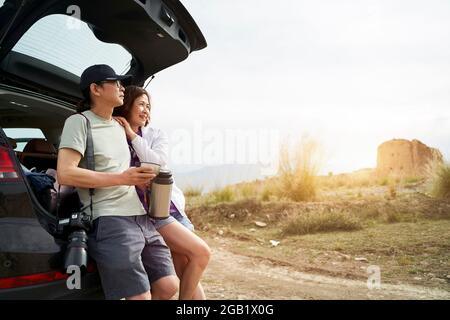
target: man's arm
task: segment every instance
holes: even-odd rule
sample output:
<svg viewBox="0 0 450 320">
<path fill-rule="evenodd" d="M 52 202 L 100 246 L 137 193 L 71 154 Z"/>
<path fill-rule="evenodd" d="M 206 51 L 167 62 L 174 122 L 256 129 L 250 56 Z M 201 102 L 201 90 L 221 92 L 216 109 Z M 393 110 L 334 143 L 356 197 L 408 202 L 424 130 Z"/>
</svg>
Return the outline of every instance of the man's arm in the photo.
<svg viewBox="0 0 450 320">
<path fill-rule="evenodd" d="M 68 185 L 84 188 L 98 188 L 122 185 L 132 185 L 145 184 L 155 177 L 155 175 L 151 168 L 137 167 L 132 167 L 120 173 L 113 173 L 92 171 L 87 169 L 79 168 L 78 165 L 82 156 L 79 152 L 69 148 L 63 148 L 58 151 L 57 172 L 58 180 L 59 184 Z"/>
</svg>

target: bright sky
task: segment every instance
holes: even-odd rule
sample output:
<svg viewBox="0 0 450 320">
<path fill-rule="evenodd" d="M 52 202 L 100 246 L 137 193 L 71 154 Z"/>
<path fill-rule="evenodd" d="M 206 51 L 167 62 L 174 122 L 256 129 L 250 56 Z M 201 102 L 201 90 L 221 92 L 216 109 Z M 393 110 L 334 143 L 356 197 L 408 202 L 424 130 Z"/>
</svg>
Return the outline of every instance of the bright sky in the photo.
<svg viewBox="0 0 450 320">
<path fill-rule="evenodd" d="M 394 138 L 418 139 L 430 146 L 439 148 L 449 160 L 450 153 L 449 135 L 450 125 L 450 2 L 446 0 L 419 1 L 415 0 L 289 1 L 248 0 L 244 1 L 197 0 L 182 0 L 184 4 L 197 22 L 208 42 L 208 48 L 193 54 L 185 61 L 158 74 L 148 88 L 153 96 L 155 125 L 165 128 L 170 132 L 177 128 L 194 132 L 195 122 L 202 124 L 203 132 L 208 130 L 245 129 L 256 131 L 262 129 L 275 129 L 282 136 L 300 137 L 304 133 L 321 141 L 326 151 L 326 163 L 321 172 L 340 172 L 376 166 L 376 148 L 381 142 Z"/>
</svg>

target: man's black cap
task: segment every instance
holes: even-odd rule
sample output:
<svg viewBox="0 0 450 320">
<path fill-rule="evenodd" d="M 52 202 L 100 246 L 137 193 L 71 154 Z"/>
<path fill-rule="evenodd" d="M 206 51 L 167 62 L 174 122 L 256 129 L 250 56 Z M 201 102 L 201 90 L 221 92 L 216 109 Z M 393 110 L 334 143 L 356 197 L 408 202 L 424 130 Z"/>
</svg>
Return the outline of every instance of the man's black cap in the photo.
<svg viewBox="0 0 450 320">
<path fill-rule="evenodd" d="M 117 75 L 113 69 L 109 66 L 104 64 L 94 65 L 89 67 L 82 72 L 80 79 L 80 89 L 83 91 L 89 87 L 91 83 L 96 83 L 102 81 L 110 81 L 119 80 L 125 85 L 130 84 L 132 76 L 130 75 Z"/>
</svg>

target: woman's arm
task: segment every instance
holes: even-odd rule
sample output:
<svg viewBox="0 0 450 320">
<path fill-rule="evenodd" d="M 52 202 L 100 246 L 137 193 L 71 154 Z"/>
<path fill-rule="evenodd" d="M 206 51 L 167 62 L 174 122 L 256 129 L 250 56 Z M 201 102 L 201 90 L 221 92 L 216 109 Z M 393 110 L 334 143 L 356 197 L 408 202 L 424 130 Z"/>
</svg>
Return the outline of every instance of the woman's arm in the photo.
<svg viewBox="0 0 450 320">
<path fill-rule="evenodd" d="M 141 138 L 138 134 L 132 141 L 132 145 L 138 156 L 141 161 L 150 162 L 159 164 L 163 167 L 167 165 L 168 161 L 168 146 L 169 144 L 167 135 L 163 131 L 159 130 L 144 130 Z"/>
<path fill-rule="evenodd" d="M 164 132 L 158 129 L 144 128 L 142 130 L 143 137 L 141 137 L 134 132 L 125 118 L 121 117 L 114 117 L 115 120 L 125 128 L 127 139 L 131 141 L 133 147 L 140 161 L 157 163 L 163 167 L 163 166 L 167 165 L 168 159 L 168 137 Z"/>
</svg>

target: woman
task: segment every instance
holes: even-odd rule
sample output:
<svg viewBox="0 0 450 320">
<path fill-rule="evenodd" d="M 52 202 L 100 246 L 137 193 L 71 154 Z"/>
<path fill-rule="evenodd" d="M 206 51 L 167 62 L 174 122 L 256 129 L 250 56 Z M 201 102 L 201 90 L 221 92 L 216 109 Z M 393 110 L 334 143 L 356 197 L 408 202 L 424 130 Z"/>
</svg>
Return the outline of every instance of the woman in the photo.
<svg viewBox="0 0 450 320">
<path fill-rule="evenodd" d="M 210 250 L 207 244 L 193 232 L 194 227 L 184 211 L 185 201 L 182 191 L 173 184 L 173 188 L 171 200 L 170 217 L 162 220 L 153 220 L 155 226 L 171 250 L 174 264 L 177 274 L 180 279 L 180 288 L 179 299 L 190 299 L 205 300 L 205 295 L 199 280 L 209 261 L 210 255 Z M 168 137 L 160 130 L 148 126 L 150 119 L 150 96 L 144 89 L 136 86 L 128 86 L 125 91 L 124 105 L 115 109 L 114 114 L 115 118 L 125 129 L 132 156 L 131 166 L 136 166 L 139 161 L 156 163 L 163 167 L 167 166 L 168 159 Z M 136 188 L 140 199 L 146 209 L 147 206 L 143 188 Z"/>
</svg>

